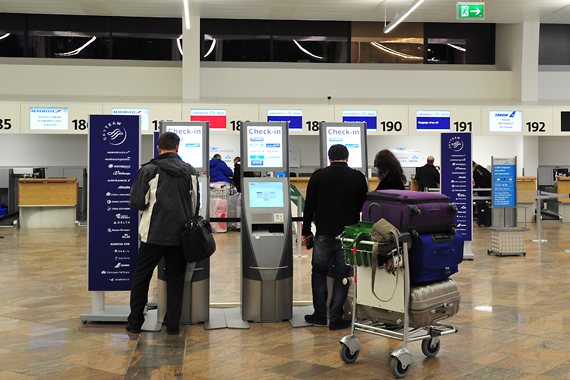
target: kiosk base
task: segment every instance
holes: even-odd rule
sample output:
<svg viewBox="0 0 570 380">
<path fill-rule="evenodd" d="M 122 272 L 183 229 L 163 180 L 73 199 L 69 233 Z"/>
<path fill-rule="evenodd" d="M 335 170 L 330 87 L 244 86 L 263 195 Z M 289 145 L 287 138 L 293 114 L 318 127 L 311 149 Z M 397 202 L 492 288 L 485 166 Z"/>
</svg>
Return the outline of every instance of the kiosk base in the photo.
<svg viewBox="0 0 570 380">
<path fill-rule="evenodd" d="M 293 279 L 292 277 L 281 280 L 265 280 L 259 281 L 242 278 L 242 317 L 244 320 L 258 322 L 277 322 L 291 319 L 293 316 L 293 302 L 292 297 Z"/>
<path fill-rule="evenodd" d="M 107 305 L 101 310 L 94 310 L 92 309 L 85 312 L 80 315 L 80 319 L 85 323 L 98 321 L 99 322 L 127 322 L 127 318 L 130 313 L 130 307 L 123 305 Z"/>
</svg>

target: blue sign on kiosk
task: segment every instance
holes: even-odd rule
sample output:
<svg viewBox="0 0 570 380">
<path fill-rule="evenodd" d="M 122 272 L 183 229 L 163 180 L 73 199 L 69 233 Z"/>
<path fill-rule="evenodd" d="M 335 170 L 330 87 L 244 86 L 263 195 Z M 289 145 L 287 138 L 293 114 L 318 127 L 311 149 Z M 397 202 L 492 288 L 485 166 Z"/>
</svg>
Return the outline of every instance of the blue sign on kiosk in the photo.
<svg viewBox="0 0 570 380">
<path fill-rule="evenodd" d="M 517 193 L 516 188 L 517 184 L 516 171 L 516 158 L 497 158 L 493 157 L 493 164 L 492 166 L 493 170 L 492 177 L 493 181 L 492 194 L 492 201 L 493 207 L 516 207 L 517 200 L 516 197 Z"/>
</svg>

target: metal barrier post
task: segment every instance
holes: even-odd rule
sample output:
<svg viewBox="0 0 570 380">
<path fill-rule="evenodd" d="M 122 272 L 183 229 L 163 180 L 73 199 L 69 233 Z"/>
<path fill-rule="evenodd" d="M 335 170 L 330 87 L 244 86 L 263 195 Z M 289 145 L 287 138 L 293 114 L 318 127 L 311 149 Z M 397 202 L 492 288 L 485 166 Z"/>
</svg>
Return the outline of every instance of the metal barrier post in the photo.
<svg viewBox="0 0 570 380">
<path fill-rule="evenodd" d="M 541 242 L 546 242 L 549 240 L 543 239 L 541 237 L 541 228 L 542 212 L 541 214 L 542 206 L 542 199 L 540 190 L 537 190 L 537 207 L 536 220 L 537 234 L 537 238 L 535 239 L 530 239 L 530 241 L 534 242 L 543 243 Z"/>
<path fill-rule="evenodd" d="M 299 257 L 303 258 L 305 257 L 309 257 L 309 255 L 307 254 L 302 254 L 302 234 L 301 232 L 302 228 L 302 224 L 301 220 L 294 223 L 296 223 L 297 239 L 297 254 L 294 254 L 293 257 Z M 301 217 L 302 209 L 301 211 L 303 198 L 300 194 L 298 197 L 297 195 L 297 217 Z"/>
</svg>

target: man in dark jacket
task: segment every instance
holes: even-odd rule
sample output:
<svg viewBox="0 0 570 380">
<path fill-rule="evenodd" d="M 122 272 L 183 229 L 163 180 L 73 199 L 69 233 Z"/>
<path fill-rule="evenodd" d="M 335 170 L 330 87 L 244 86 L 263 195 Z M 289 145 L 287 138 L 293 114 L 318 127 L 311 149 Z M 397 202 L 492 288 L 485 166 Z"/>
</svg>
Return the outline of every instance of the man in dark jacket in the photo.
<svg viewBox="0 0 570 380">
<path fill-rule="evenodd" d="M 166 263 L 167 301 L 167 310 L 164 320 L 169 335 L 178 335 L 182 308 L 184 279 L 187 265 L 182 248 L 181 236 L 183 225 L 193 214 L 197 200 L 197 171 L 190 165 L 184 162 L 177 154 L 180 140 L 176 134 L 167 131 L 158 138 L 158 150 L 160 155 L 141 167 L 131 190 L 129 206 L 142 211 L 139 227 L 140 245 L 136 268 L 132 279 L 130 303 L 131 311 L 126 329 L 134 333 L 140 333 L 144 320 L 143 312 L 148 300 L 147 294 L 154 269 L 164 256 Z"/>
<path fill-rule="evenodd" d="M 210 183 L 219 182 L 227 182 L 228 184 L 232 181 L 229 178 L 233 176 L 233 172 L 221 158 L 220 154 L 215 154 L 209 163 L 210 167 Z"/>
<path fill-rule="evenodd" d="M 472 163 L 473 167 L 473 175 L 474 187 L 479 188 L 485 188 L 490 189 L 492 186 L 492 174 L 484 167 L 480 165 L 473 161 Z M 477 195 L 482 196 L 490 196 L 492 191 L 477 191 Z"/>
<path fill-rule="evenodd" d="M 333 292 L 329 307 L 330 315 L 329 330 L 336 330 L 349 327 L 351 322 L 343 319 L 343 309 L 349 286 L 342 283 L 343 279 L 349 276 L 350 267 L 346 265 L 343 250 L 340 241 L 334 238 L 344 231 L 344 226 L 355 224 L 360 220 L 360 215 L 368 191 L 368 187 L 364 174 L 347 166 L 348 150 L 344 145 L 337 144 L 330 147 L 328 154 L 331 163 L 329 167 L 317 170 L 312 175 L 308 183 L 303 218 L 302 238 L 305 245 L 313 239 L 311 224 L 314 219 L 317 228 L 312 258 L 312 272 L 311 281 L 313 297 L 314 314 L 305 316 L 306 321 L 315 325 L 327 325 L 327 310 L 326 303 L 328 295 L 326 279 L 330 260 L 334 259 L 334 281 Z"/>
<path fill-rule="evenodd" d="M 419 186 L 419 191 L 426 191 L 427 188 L 440 188 L 440 174 L 438 169 L 434 165 L 434 157 L 430 155 L 427 159 L 427 163 L 421 168 L 421 177 L 417 178 Z"/>
</svg>

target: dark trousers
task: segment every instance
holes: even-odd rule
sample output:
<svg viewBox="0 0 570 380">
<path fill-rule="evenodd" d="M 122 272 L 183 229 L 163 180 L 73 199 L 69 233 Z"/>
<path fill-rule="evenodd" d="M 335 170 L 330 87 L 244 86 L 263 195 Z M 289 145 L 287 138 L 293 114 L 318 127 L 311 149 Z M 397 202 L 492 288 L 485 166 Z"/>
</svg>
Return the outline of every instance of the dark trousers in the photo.
<svg viewBox="0 0 570 380">
<path fill-rule="evenodd" d="M 131 312 L 128 318 L 128 323 L 133 327 L 137 328 L 141 327 L 144 322 L 143 312 L 148 300 L 148 293 L 150 281 L 152 277 L 154 269 L 164 256 L 166 263 L 167 301 L 167 311 L 164 319 L 164 323 L 168 330 L 175 330 L 179 327 L 182 309 L 184 281 L 185 277 L 187 264 L 181 246 L 165 246 L 143 243 L 141 241 L 135 272 L 133 276 L 131 288 L 130 304 Z"/>
<path fill-rule="evenodd" d="M 334 266 L 334 282 L 331 300 L 329 307 L 330 319 L 332 323 L 339 323 L 343 317 L 344 311 L 344 305 L 348 291 L 348 285 L 343 285 L 342 280 L 350 275 L 350 267 L 346 265 L 344 253 L 340 241 L 332 237 L 327 237 L 320 235 L 315 236 L 312 258 L 312 276 L 311 278 L 313 298 L 313 303 L 315 314 L 319 317 L 325 318 L 327 314 L 327 309 L 326 302 L 328 297 L 327 280 L 327 274 L 332 259 Z"/>
</svg>

